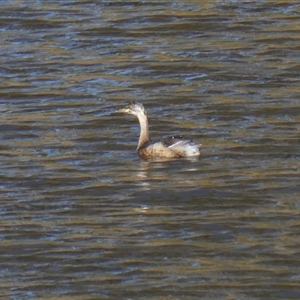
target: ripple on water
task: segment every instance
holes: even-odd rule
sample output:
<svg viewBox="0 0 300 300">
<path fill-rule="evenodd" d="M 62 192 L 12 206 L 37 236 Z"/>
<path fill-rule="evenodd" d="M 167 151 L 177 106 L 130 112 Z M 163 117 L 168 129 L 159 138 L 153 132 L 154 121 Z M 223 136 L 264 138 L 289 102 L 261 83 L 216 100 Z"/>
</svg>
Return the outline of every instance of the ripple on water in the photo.
<svg viewBox="0 0 300 300">
<path fill-rule="evenodd" d="M 230 298 L 249 299 L 299 299 L 298 275 L 299 223 L 299 59 L 298 3 L 211 1 L 202 4 L 165 2 L 130 3 L 112 2 L 90 3 L 85 1 L 46 3 L 19 3 L 6 1 L 2 3 L 0 54 L 1 60 L 0 189 L 2 197 L 0 211 L 1 296 L 10 299 L 58 298 L 159 299 L 225 299 Z M 137 120 L 114 112 L 132 100 L 144 102 L 150 118 L 150 128 L 153 140 L 166 136 L 181 134 L 203 144 L 203 156 L 197 161 L 182 160 L 165 163 L 141 161 L 135 152 L 139 131 Z"/>
</svg>

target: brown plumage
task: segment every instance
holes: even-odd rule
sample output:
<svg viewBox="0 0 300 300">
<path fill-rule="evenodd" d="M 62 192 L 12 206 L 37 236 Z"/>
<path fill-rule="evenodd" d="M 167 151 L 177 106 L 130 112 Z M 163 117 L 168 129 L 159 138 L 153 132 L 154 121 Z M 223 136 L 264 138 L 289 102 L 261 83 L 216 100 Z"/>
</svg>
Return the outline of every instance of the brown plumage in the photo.
<svg viewBox="0 0 300 300">
<path fill-rule="evenodd" d="M 137 153 L 144 159 L 174 159 L 190 157 L 199 157 L 201 153 L 200 150 L 201 145 L 197 145 L 190 140 L 186 140 L 179 136 L 173 137 L 166 140 L 151 143 L 149 135 L 148 117 L 143 105 L 141 103 L 137 103 L 133 102 L 133 103 L 124 108 L 119 110 L 119 112 L 131 114 L 137 116 L 139 121 L 141 130 L 137 148 Z"/>
</svg>

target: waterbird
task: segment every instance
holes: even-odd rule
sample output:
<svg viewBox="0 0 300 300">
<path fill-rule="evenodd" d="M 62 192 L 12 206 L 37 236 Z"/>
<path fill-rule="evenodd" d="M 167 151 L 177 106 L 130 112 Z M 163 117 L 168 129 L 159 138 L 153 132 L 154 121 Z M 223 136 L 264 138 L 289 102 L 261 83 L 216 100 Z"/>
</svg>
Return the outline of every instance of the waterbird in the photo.
<svg viewBox="0 0 300 300">
<path fill-rule="evenodd" d="M 142 103 L 137 102 L 133 102 L 124 108 L 118 110 L 119 113 L 124 113 L 131 114 L 137 117 L 139 121 L 140 125 L 140 134 L 136 151 L 141 158 L 146 160 L 153 159 L 169 159 L 192 158 L 199 157 L 201 154 L 201 144 L 197 144 L 190 140 L 184 139 L 181 135 L 175 136 L 159 141 L 155 142 L 151 142 L 149 133 L 148 118 L 147 113 Z"/>
</svg>

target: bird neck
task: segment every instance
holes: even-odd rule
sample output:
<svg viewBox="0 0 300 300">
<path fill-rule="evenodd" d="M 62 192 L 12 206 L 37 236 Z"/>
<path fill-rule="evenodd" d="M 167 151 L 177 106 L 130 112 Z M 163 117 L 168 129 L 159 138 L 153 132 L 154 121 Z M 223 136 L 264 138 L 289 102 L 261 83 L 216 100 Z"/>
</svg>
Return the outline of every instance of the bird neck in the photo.
<svg viewBox="0 0 300 300">
<path fill-rule="evenodd" d="M 140 135 L 138 143 L 137 150 L 141 149 L 144 145 L 150 141 L 149 133 L 148 120 L 147 115 L 143 114 L 144 115 L 138 115 L 138 119 L 140 124 L 141 132 L 140 130 Z"/>
</svg>

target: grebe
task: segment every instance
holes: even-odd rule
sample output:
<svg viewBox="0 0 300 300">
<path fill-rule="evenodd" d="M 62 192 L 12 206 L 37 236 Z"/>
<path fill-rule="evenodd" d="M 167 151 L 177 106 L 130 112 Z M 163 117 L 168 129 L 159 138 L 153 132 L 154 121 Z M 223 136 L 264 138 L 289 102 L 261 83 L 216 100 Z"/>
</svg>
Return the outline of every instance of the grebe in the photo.
<svg viewBox="0 0 300 300">
<path fill-rule="evenodd" d="M 149 132 L 147 112 L 146 111 L 141 103 L 134 102 L 124 108 L 117 111 L 117 112 L 131 114 L 137 116 L 139 121 L 141 130 L 137 148 L 136 150 L 140 157 L 144 159 L 175 159 L 193 157 L 199 157 L 201 153 L 200 150 L 201 145 L 196 145 L 193 141 L 184 139 L 180 136 L 175 136 L 165 140 L 152 143 L 149 136 Z"/>
</svg>

